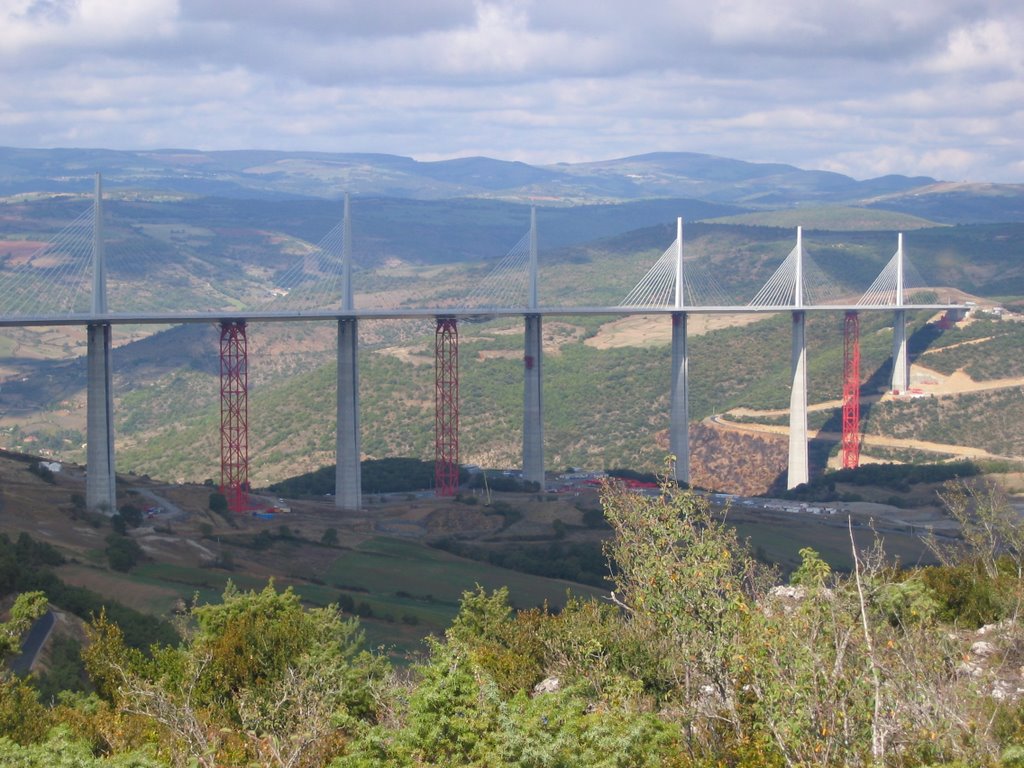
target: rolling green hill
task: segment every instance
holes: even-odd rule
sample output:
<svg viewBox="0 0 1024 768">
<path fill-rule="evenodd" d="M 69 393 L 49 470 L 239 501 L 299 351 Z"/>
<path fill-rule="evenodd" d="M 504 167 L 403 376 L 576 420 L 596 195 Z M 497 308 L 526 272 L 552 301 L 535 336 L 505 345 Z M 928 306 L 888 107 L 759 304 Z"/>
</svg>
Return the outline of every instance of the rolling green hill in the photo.
<svg viewBox="0 0 1024 768">
<path fill-rule="evenodd" d="M 685 216 L 685 257 L 711 270 L 735 303 L 743 304 L 763 285 L 794 244 L 794 223 L 805 222 L 804 246 L 814 261 L 854 302 L 895 251 L 895 228 L 904 229 L 907 257 L 945 300 L 950 285 L 977 295 L 1024 295 L 1024 223 L 936 226 L 903 214 L 852 206 L 820 205 L 739 215 L 743 209 L 717 202 L 664 198 L 632 202 L 551 207 L 539 211 L 542 305 L 616 305 L 675 239 L 675 215 Z M 157 307 L 239 308 L 262 301 L 301 252 L 339 222 L 337 201 L 212 199 L 134 192 L 116 185 L 108 209 L 113 306 L 122 300 Z M 667 422 L 669 361 L 667 329 L 606 344 L 614 318 L 571 317 L 546 323 L 545 408 L 548 465 L 661 467 Z M 459 301 L 527 229 L 529 207 L 493 199 L 427 200 L 357 198 L 353 203 L 357 303 L 407 301 L 427 306 Z M 118 328 L 115 358 L 119 468 L 166 478 L 203 480 L 217 475 L 219 409 L 215 327 L 174 328 L 143 339 L 153 329 Z M 254 482 L 266 483 L 332 462 L 334 442 L 334 328 L 329 322 L 251 327 L 251 442 Z M 424 323 L 365 323 L 360 327 L 364 451 L 371 457 L 402 455 L 431 458 L 433 423 L 432 326 Z M 3 392 L 13 406 L 0 420 L 6 443 L 15 448 L 46 448 L 61 456 L 81 458 L 84 427 L 84 367 L 76 331 L 51 339 L 22 331 L 6 337 Z M 519 463 L 522 333 L 517 321 L 462 325 L 462 447 L 466 462 L 513 467 Z M 691 410 L 694 420 L 734 407 L 783 408 L 788 404 L 789 320 L 779 316 L 749 325 L 722 328 L 691 338 Z M 918 337 L 918 349 L 941 374 L 962 368 L 978 380 L 1018 375 L 1013 352 L 1019 340 L 1012 324 L 949 333 L 949 344 L 932 334 Z M 82 197 L 53 196 L 6 202 L 0 232 L 10 242 L 45 239 L 87 203 Z M 606 180 L 618 172 L 673 173 L 742 185 L 787 171 L 655 156 L 583 169 Z M 841 317 L 814 316 L 808 324 L 811 400 L 827 401 L 841 396 Z M 891 336 L 887 316 L 863 319 L 862 354 L 870 393 L 885 385 Z M 538 180 L 528 169 L 467 163 L 431 169 L 430 173 L 475 174 L 492 186 L 505 170 Z M 833 192 L 850 186 L 840 178 L 814 177 Z M 232 162 L 271 162 L 269 157 L 232 157 Z"/>
<path fill-rule="evenodd" d="M 809 200 L 845 201 L 900 192 L 934 183 L 934 179 L 888 176 L 861 182 L 837 173 L 801 169 L 784 164 L 754 163 L 694 153 L 656 153 L 588 163 L 563 163 L 542 167 L 475 156 L 427 163 L 395 155 L 254 151 L 207 152 L 192 150 L 116 151 L 97 149 L 44 150 L 0 148 L 0 194 L 11 195 L 43 191 L 78 192 L 91 189 L 93 172 L 103 172 L 111 189 L 135 192 L 154 189 L 195 196 L 214 196 L 250 199 L 337 198 L 345 190 L 357 195 L 430 199 L 485 197 L 524 200 L 537 199 L 548 203 L 615 202 L 654 198 L 695 197 L 726 204 L 788 205 Z"/>
<path fill-rule="evenodd" d="M 936 223 L 927 219 L 899 212 L 851 206 L 827 205 L 823 206 L 802 206 L 798 208 L 740 214 L 713 219 L 710 223 L 736 224 L 755 226 L 786 227 L 792 229 L 800 225 L 808 230 L 829 229 L 847 232 L 863 230 L 908 231 L 934 227 Z"/>
<path fill-rule="evenodd" d="M 669 349 L 663 346 L 598 349 L 571 335 L 588 331 L 567 326 L 549 331 L 564 334 L 560 348 L 545 358 L 545 428 L 548 466 L 660 468 L 667 449 L 662 438 L 668 422 Z M 218 476 L 218 408 L 216 375 L 194 371 L 176 374 L 161 385 L 139 389 L 124 398 L 118 409 L 119 467 L 158 477 L 197 480 Z M 518 466 L 521 437 L 521 332 L 507 322 L 464 327 L 460 350 L 461 441 L 463 461 L 491 466 Z M 327 355 L 324 362 L 311 370 L 255 389 L 250 398 L 250 449 L 253 481 L 260 485 L 334 462 L 335 366 Z M 691 338 L 691 417 L 696 420 L 737 406 L 780 408 L 788 406 L 789 318 L 781 315 L 741 328 L 729 328 Z M 365 349 L 360 353 L 363 451 L 371 458 L 402 455 L 431 459 L 433 452 L 433 366 L 430 358 L 432 335 L 408 346 L 415 357 L 404 360 L 387 351 Z M 835 399 L 841 395 L 841 317 L 813 317 L 808 321 L 811 402 Z M 885 386 L 891 340 L 887 317 L 873 316 L 863 320 L 863 370 L 874 373 L 871 386 Z"/>
<path fill-rule="evenodd" d="M 548 466 L 659 468 L 666 450 L 669 362 L 667 328 L 656 342 L 627 342 L 607 348 L 595 344 L 609 318 L 570 318 L 546 323 L 545 410 Z M 115 350 L 119 468 L 164 478 L 201 480 L 219 475 L 218 393 L 215 328 L 177 328 Z M 252 326 L 250 449 L 254 483 L 264 484 L 334 461 L 334 329 L 330 323 Z M 433 328 L 424 323 L 366 324 L 361 336 L 363 450 L 371 457 L 406 455 L 429 459 L 433 450 Z M 521 327 L 514 321 L 462 325 L 461 370 L 463 460 L 493 466 L 517 466 L 521 433 Z M 694 420 L 734 407 L 783 408 L 788 405 L 789 318 L 777 316 L 746 326 L 719 329 L 691 339 L 691 413 Z M 668 223 L 549 252 L 544 260 L 544 303 L 616 303 L 675 236 Z M 1010 257 L 1024 240 L 1024 226 L 922 228 L 907 236 L 907 250 L 920 272 L 938 271 L 954 284 L 1006 289 L 1024 281 L 1024 270 Z M 24 374 L 5 385 L 5 391 L 52 415 L 7 430 L 11 447 L 47 446 L 70 458 L 81 458 L 84 366 L 79 362 L 7 361 Z M 715 266 L 733 295 L 751 296 L 792 246 L 792 229 L 697 222 L 686 227 L 687 255 Z M 805 235 L 805 247 L 825 271 L 844 278 L 855 296 L 887 260 L 895 237 L 887 231 L 838 232 L 813 229 Z M 917 345 L 937 345 L 926 357 L 939 370 L 963 367 L 983 378 L 1017 370 L 1012 362 L 987 374 L 977 368 L 1006 358 L 1017 341 L 1016 325 L 1005 323 L 992 330 L 954 331 L 947 338 L 978 342 L 977 333 L 995 336 L 982 347 L 938 341 L 933 333 L 917 338 Z M 841 395 L 841 317 L 815 315 L 808 322 L 811 402 L 835 399 Z M 862 353 L 868 393 L 885 386 L 891 342 L 890 317 L 875 314 L 862 320 Z M 484 272 L 478 265 L 450 264 L 438 271 L 440 289 L 453 296 Z M 385 292 L 394 281 L 383 268 L 359 273 Z M 59 418 L 61 403 L 70 404 L 71 415 Z"/>
<path fill-rule="evenodd" d="M 337 199 L 346 191 L 361 197 L 451 201 L 458 198 L 497 199 L 551 206 L 687 198 L 764 210 L 806 207 L 810 205 L 847 205 L 900 212 L 943 223 L 1024 221 L 1024 189 L 1021 185 L 949 183 L 929 178 L 892 175 L 859 181 L 840 174 L 773 163 L 759 163 L 686 152 L 666 152 L 582 163 L 561 163 L 542 167 L 475 156 L 427 163 L 395 155 L 256 151 L 207 152 L 195 150 L 116 151 L 101 149 L 24 149 L 0 147 L 0 196 L 16 201 L 54 194 L 83 194 L 92 189 L 94 172 L 101 172 L 112 195 L 136 198 L 214 198 L 279 202 Z"/>
</svg>

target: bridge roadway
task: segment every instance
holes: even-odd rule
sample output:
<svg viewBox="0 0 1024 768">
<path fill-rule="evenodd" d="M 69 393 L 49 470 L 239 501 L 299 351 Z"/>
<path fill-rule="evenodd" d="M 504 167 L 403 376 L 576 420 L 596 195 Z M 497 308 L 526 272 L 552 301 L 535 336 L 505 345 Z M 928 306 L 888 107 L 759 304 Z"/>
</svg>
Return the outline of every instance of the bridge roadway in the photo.
<svg viewBox="0 0 1024 768">
<path fill-rule="evenodd" d="M 361 508 L 358 346 L 357 326 L 360 320 L 429 319 L 453 318 L 470 322 L 525 317 L 523 456 L 526 478 L 543 484 L 543 414 L 541 386 L 541 323 L 544 316 L 668 316 L 672 322 L 672 375 L 670 421 L 671 452 L 675 455 L 674 478 L 689 483 L 688 392 L 686 327 L 688 314 L 774 314 L 792 312 L 793 324 L 790 454 L 787 485 L 791 487 L 808 481 L 806 410 L 806 349 L 804 327 L 806 313 L 839 312 L 896 312 L 893 361 L 907 367 L 904 311 L 908 309 L 931 311 L 963 311 L 967 307 L 953 304 L 905 305 L 804 305 L 799 301 L 789 305 L 696 306 L 620 306 L 440 307 L 426 308 L 279 310 L 177 313 L 115 313 L 96 307 L 88 314 L 0 317 L 0 327 L 43 326 L 86 326 L 88 330 L 87 380 L 88 506 L 110 511 L 116 508 L 112 381 L 112 325 L 166 325 L 239 322 L 334 321 L 338 326 L 338 420 L 335 505 L 343 509 Z"/>
<path fill-rule="evenodd" d="M 450 307 L 391 309 L 249 311 L 178 313 L 119 313 L 51 315 L 29 315 L 14 317 L 0 317 L 0 327 L 153 324 L 188 324 L 218 322 L 269 322 L 335 320 L 350 318 L 367 320 L 428 319 L 447 317 L 469 320 L 483 320 L 531 315 L 550 316 L 641 315 L 704 314 L 770 314 L 795 311 L 815 313 L 826 312 L 892 312 L 897 308 L 892 305 L 737 305 L 733 306 L 686 306 L 680 307 L 658 306 L 562 306 L 527 308 L 478 308 Z M 951 304 L 904 305 L 905 310 L 949 311 L 966 309 L 965 305 Z"/>
</svg>

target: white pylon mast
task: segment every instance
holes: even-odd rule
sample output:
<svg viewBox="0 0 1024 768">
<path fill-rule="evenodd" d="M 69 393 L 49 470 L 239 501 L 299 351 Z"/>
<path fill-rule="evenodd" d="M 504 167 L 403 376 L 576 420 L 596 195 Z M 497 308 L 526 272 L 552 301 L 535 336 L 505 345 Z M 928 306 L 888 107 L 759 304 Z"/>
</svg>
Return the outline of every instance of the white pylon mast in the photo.
<svg viewBox="0 0 1024 768">
<path fill-rule="evenodd" d="M 802 258 L 803 254 L 802 245 L 802 227 L 798 225 L 797 230 L 796 256 L 794 294 L 794 303 L 796 307 L 803 307 L 804 303 L 803 286 L 803 267 Z"/>
<path fill-rule="evenodd" d="M 683 308 L 685 301 L 685 297 L 683 269 L 683 218 L 678 216 L 677 221 L 676 256 L 675 273 L 675 308 Z"/>
<path fill-rule="evenodd" d="M 352 240 L 350 214 L 350 198 L 347 191 L 344 196 L 343 228 L 342 233 L 342 310 L 354 310 L 354 303 L 352 281 Z"/>
<path fill-rule="evenodd" d="M 528 308 L 532 309 L 536 309 L 538 304 L 538 255 L 536 221 L 536 208 L 531 206 L 530 233 L 529 272 Z"/>
<path fill-rule="evenodd" d="M 95 173 L 95 182 L 94 214 L 93 233 L 93 273 L 92 312 L 94 316 L 106 315 L 107 309 L 106 283 L 102 220 L 102 183 L 100 173 Z"/>
<path fill-rule="evenodd" d="M 896 306 L 900 307 L 904 306 L 904 266 L 903 243 L 903 234 L 901 231 L 898 235 L 896 290 Z"/>
</svg>

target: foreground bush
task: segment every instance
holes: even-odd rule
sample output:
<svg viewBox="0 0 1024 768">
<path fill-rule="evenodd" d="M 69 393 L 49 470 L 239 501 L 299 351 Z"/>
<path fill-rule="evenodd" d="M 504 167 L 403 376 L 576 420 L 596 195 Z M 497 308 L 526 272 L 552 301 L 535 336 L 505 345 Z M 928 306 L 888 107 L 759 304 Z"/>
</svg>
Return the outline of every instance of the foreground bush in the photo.
<svg viewBox="0 0 1024 768">
<path fill-rule="evenodd" d="M 85 662 L 99 695 L 70 697 L 48 710 L 25 698 L 23 684 L 6 677 L 6 727 L 22 743 L 0 740 L 4 765 L 276 766 L 353 768 L 412 766 L 541 767 L 882 766 L 1024 766 L 1024 712 L 1021 702 L 1024 637 L 1018 617 L 1022 602 L 1021 527 L 998 493 L 960 485 L 948 488 L 948 503 L 964 534 L 958 545 L 943 543 L 941 566 L 902 572 L 886 561 L 880 541 L 866 553 L 853 548 L 854 571 L 838 575 L 810 548 L 787 586 L 755 560 L 732 528 L 697 496 L 668 487 L 659 498 L 642 497 L 609 485 L 602 502 L 614 535 L 606 547 L 614 589 L 601 601 L 570 600 L 561 612 L 511 610 L 506 590 L 466 592 L 458 615 L 443 638 L 430 638 L 423 656 L 410 670 L 394 671 L 383 657 L 362 650 L 360 632 L 334 608 L 306 610 L 291 591 L 225 592 L 222 604 L 193 607 L 182 643 L 154 647 L 148 655 L 127 646 L 118 626 L 101 616 L 94 622 Z M 59 722 L 67 729 L 44 737 L 47 726 Z"/>
</svg>

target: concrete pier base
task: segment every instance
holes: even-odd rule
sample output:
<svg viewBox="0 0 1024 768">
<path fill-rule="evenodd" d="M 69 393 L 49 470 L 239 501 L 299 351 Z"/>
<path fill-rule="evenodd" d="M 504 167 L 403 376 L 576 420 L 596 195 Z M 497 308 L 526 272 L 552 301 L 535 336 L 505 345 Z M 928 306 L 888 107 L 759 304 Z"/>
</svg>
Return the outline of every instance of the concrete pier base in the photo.
<svg viewBox="0 0 1024 768">
<path fill-rule="evenodd" d="M 537 314 L 527 314 L 525 318 L 523 440 L 522 452 L 523 476 L 525 480 L 538 483 L 543 491 L 545 479 L 543 444 L 542 366 L 542 317 Z"/>
<path fill-rule="evenodd" d="M 687 313 L 675 311 L 672 315 L 672 376 L 670 410 L 670 451 L 675 457 L 674 478 L 677 482 L 689 484 L 690 478 L 688 383 L 687 318 Z"/>
<path fill-rule="evenodd" d="M 892 362 L 893 366 L 891 388 L 894 393 L 905 393 L 909 387 L 910 380 L 909 363 L 907 344 L 905 310 L 899 309 L 894 312 L 894 324 Z"/>
<path fill-rule="evenodd" d="M 96 323 L 87 325 L 87 461 L 86 506 L 90 510 L 113 514 L 117 511 L 113 421 L 111 325 L 107 323 Z"/>
<path fill-rule="evenodd" d="M 338 323 L 337 380 L 337 422 L 335 506 L 340 509 L 355 510 L 361 508 L 361 451 L 359 405 L 358 334 L 356 318 L 339 318 Z"/>
<path fill-rule="evenodd" d="M 809 479 L 808 441 L 807 418 L 807 383 L 805 325 L 806 316 L 804 311 L 793 311 L 792 316 L 793 323 L 791 364 L 792 370 L 792 382 L 790 408 L 789 450 L 787 488 L 791 489 L 801 484 L 807 483 Z"/>
</svg>

